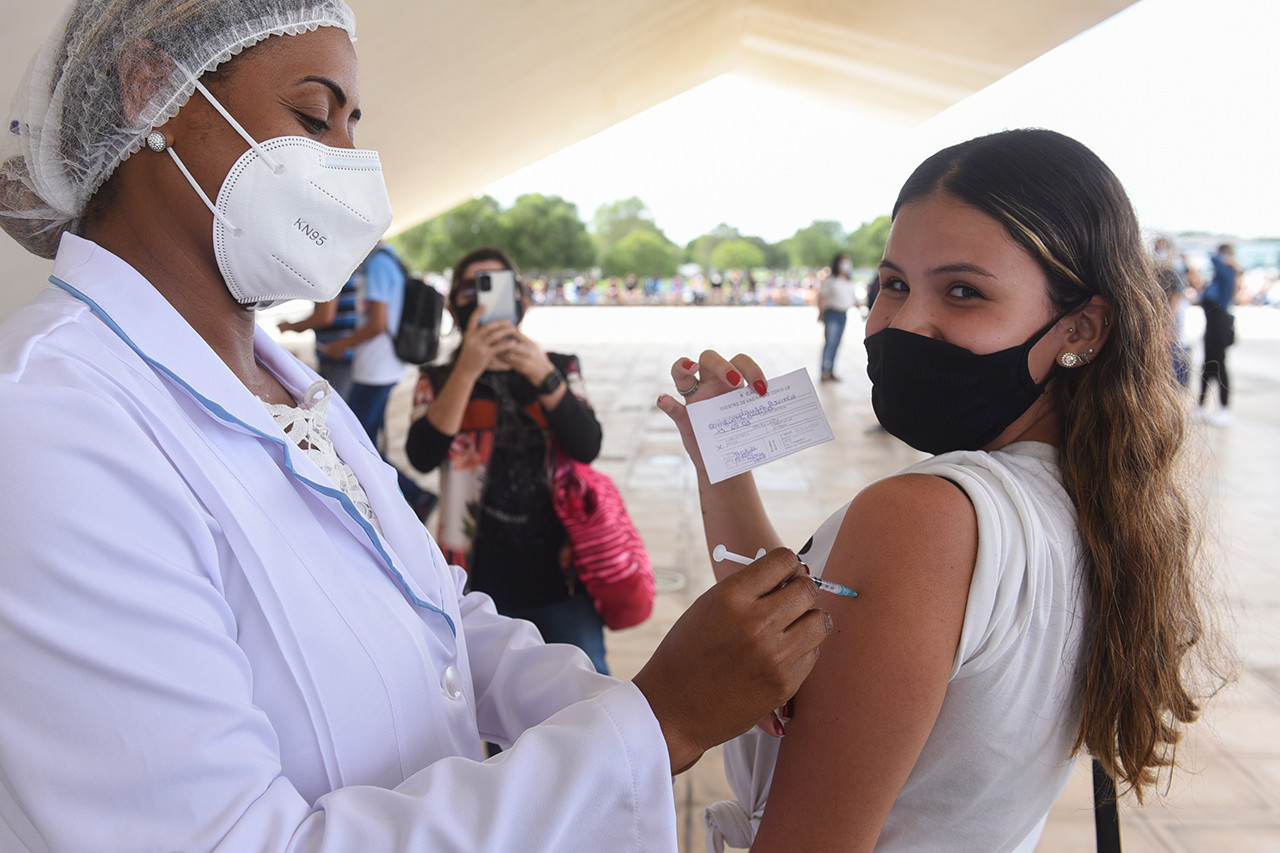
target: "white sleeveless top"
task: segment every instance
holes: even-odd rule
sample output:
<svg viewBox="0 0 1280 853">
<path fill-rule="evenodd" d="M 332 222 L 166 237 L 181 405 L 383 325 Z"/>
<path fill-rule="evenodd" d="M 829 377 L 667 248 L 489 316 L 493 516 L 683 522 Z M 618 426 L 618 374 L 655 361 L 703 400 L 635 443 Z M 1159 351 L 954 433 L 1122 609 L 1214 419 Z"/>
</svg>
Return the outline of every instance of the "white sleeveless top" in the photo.
<svg viewBox="0 0 1280 853">
<path fill-rule="evenodd" d="M 931 458 L 901 472 L 933 474 L 956 482 L 973 502 L 978 522 L 978 552 L 961 635 L 945 698 L 933 730 L 881 832 L 876 851 L 1032 851 L 1049 812 L 1067 782 L 1074 764 L 1071 753 L 1080 723 L 1079 670 L 1087 626 L 1088 595 L 1084 585 L 1084 559 L 1075 510 L 1061 482 L 1054 446 L 1024 441 L 995 452 L 954 452 Z M 725 773 L 737 799 L 707 808 L 707 851 L 719 853 L 725 845 L 750 847 L 764 809 L 779 742 L 756 729 L 724 746 Z M 813 574 L 820 576 L 849 505 L 845 505 L 820 527 L 801 555 Z"/>
</svg>

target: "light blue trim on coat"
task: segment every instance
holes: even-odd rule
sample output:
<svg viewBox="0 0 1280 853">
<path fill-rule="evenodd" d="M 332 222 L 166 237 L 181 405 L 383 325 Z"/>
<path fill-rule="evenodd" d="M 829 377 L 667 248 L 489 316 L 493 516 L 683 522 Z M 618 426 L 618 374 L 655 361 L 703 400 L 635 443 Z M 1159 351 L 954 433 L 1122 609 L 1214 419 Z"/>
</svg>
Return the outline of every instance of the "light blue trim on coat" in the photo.
<svg viewBox="0 0 1280 853">
<path fill-rule="evenodd" d="M 287 471 L 314 490 L 339 502 L 350 517 L 362 528 L 385 563 L 384 571 L 391 576 L 409 601 L 416 606 L 438 614 L 444 618 L 456 639 L 457 631 L 454 621 L 444 610 L 418 597 L 398 569 L 371 522 L 361 514 L 348 495 L 333 486 L 315 482 L 296 471 L 292 457 L 294 446 L 281 438 L 265 433 L 233 415 L 222 406 L 199 393 L 172 370 L 148 356 L 125 332 L 100 305 L 68 283 L 51 274 L 49 281 L 86 304 L 100 320 L 145 362 L 171 379 L 186 391 L 205 408 L 221 420 L 236 425 L 252 434 L 277 445 L 283 452 Z"/>
</svg>

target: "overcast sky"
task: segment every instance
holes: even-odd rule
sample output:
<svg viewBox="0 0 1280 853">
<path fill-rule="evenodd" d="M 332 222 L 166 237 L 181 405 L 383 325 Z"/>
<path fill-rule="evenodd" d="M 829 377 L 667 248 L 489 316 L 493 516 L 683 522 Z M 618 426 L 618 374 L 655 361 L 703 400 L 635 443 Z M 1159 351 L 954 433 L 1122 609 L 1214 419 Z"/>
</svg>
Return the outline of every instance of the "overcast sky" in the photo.
<svg viewBox="0 0 1280 853">
<path fill-rule="evenodd" d="M 668 237 L 682 244 L 724 222 L 774 242 L 817 219 L 836 219 L 849 230 L 889 210 L 899 185 L 922 158 L 948 144 L 1007 127 L 1042 126 L 1072 135 L 1094 149 L 1121 176 L 1146 228 L 1222 232 L 1245 238 L 1280 234 L 1280 0 L 1144 0 L 920 126 L 909 128 L 878 122 L 731 76 L 718 78 L 484 188 L 506 207 L 522 192 L 556 194 L 576 203 L 588 223 L 600 204 L 635 195 L 646 202 Z"/>
</svg>

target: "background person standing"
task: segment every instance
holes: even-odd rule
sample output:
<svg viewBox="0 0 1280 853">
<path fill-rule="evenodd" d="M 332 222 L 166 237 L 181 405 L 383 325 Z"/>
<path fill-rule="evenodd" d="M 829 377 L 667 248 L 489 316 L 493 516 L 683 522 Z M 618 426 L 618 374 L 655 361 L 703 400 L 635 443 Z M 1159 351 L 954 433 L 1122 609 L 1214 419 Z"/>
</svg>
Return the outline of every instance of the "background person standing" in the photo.
<svg viewBox="0 0 1280 853">
<path fill-rule="evenodd" d="M 1236 262 L 1232 244 L 1222 244 L 1211 260 L 1213 271 L 1212 280 L 1200 295 L 1200 304 L 1205 314 L 1204 358 L 1196 417 L 1218 426 L 1228 425 L 1232 419 L 1229 407 L 1229 382 L 1226 363 L 1226 350 L 1234 341 L 1234 318 L 1232 310 L 1242 270 Z M 1217 380 L 1220 406 L 1210 417 L 1204 409 L 1210 382 Z"/>
<path fill-rule="evenodd" d="M 318 353 L 334 361 L 350 354 L 352 379 L 349 391 L 344 397 L 371 440 L 386 457 L 378 439 L 385 421 L 385 410 L 392 390 L 405 374 L 405 364 L 396 355 L 394 341 L 400 323 L 405 287 L 405 273 L 391 246 L 381 241 L 351 277 L 357 291 L 358 324 L 350 333 L 321 346 Z M 420 518 L 425 519 L 437 502 L 435 495 L 422 489 L 402 473 L 398 477 L 401 491 Z"/>
<path fill-rule="evenodd" d="M 358 321 L 356 280 L 354 276 L 344 286 L 337 297 L 327 302 L 315 304 L 312 314 L 301 320 L 278 323 L 278 329 L 283 332 L 293 332 L 314 331 L 318 373 L 328 382 L 336 394 L 345 399 L 349 396 L 352 383 L 352 360 L 350 352 L 345 352 L 340 358 L 332 358 L 325 354 L 324 348 L 326 344 L 345 336 L 356 328 Z"/>
<path fill-rule="evenodd" d="M 1157 279 L 1169 301 L 1171 316 L 1171 326 L 1169 332 L 1169 344 L 1175 377 L 1181 387 L 1188 388 L 1190 380 L 1190 353 L 1187 343 L 1186 316 L 1188 309 L 1187 284 L 1175 265 L 1176 257 L 1172 243 L 1166 237 L 1158 237 L 1153 245 Z"/>
<path fill-rule="evenodd" d="M 850 256 L 844 252 L 836 255 L 831 264 L 831 274 L 824 279 L 819 287 L 817 304 L 820 322 L 824 325 L 824 344 L 821 361 L 821 381 L 839 381 L 834 372 L 834 362 L 847 322 L 847 311 L 856 304 L 856 289 L 851 277 L 853 268 Z"/>
</svg>

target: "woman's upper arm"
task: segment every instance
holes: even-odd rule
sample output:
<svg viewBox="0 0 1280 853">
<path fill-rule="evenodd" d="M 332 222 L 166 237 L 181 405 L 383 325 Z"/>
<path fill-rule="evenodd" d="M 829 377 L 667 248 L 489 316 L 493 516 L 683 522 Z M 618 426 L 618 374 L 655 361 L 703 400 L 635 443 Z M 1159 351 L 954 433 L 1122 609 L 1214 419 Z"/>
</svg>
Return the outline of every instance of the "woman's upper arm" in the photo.
<svg viewBox="0 0 1280 853">
<path fill-rule="evenodd" d="M 871 850 L 896 799 L 923 749 L 941 708 L 960 637 L 977 549 L 977 522 L 971 503 L 955 485 L 934 476 L 915 474 L 890 478 L 868 487 L 851 503 L 822 576 L 856 588 L 856 600 L 826 596 L 825 605 L 834 620 L 834 630 L 822 646 L 820 659 L 795 699 L 794 713 L 780 751 L 771 791 L 754 850 Z"/>
</svg>

